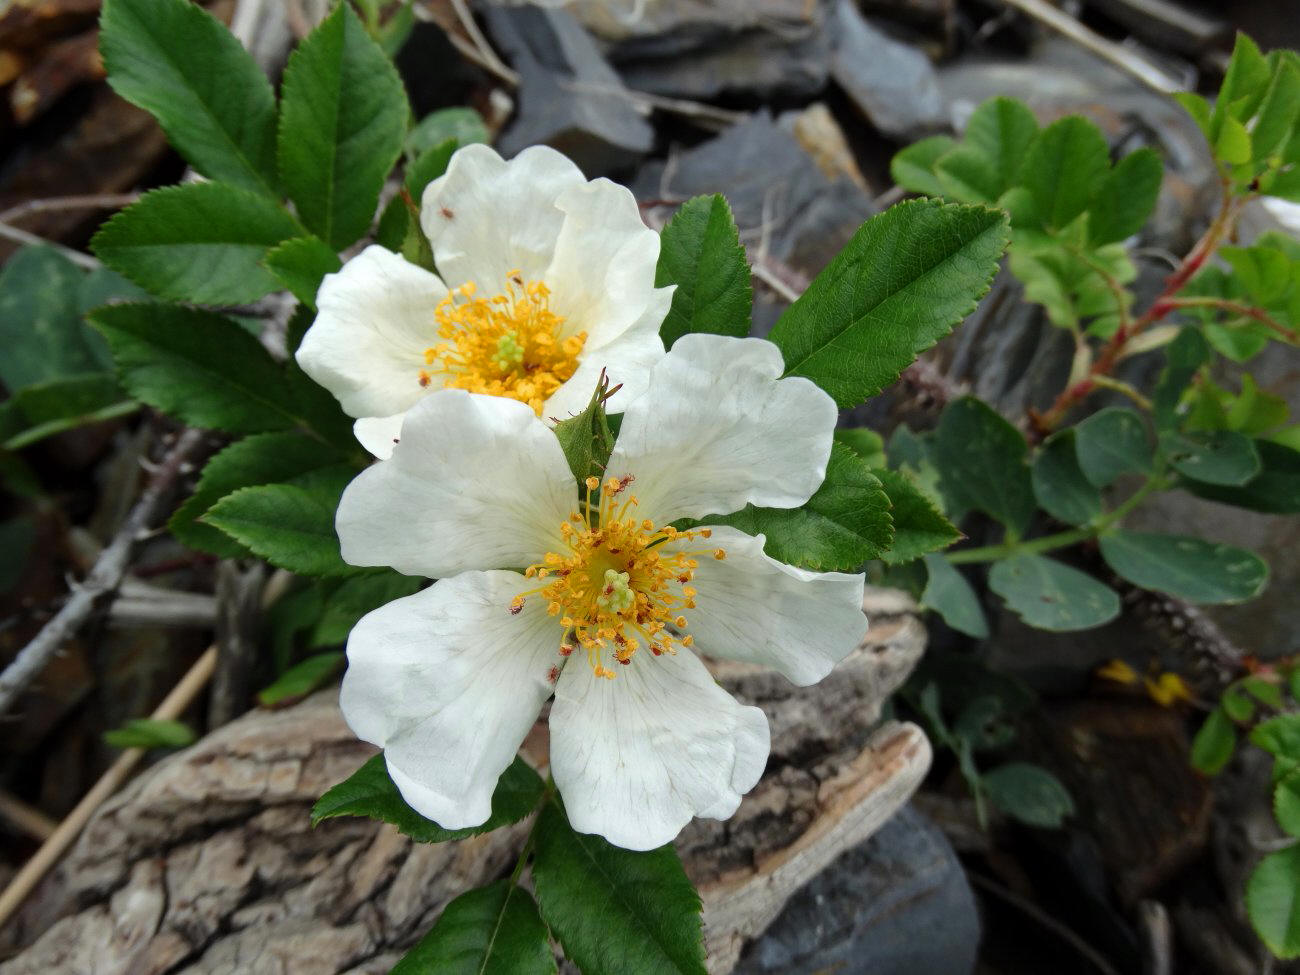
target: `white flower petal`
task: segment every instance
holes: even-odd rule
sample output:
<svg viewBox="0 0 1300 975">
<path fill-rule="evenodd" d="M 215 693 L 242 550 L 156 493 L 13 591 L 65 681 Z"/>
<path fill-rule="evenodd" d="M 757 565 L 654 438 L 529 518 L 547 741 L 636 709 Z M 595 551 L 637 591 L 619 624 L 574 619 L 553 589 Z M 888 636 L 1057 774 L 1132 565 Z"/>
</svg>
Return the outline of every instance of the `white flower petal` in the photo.
<svg viewBox="0 0 1300 975">
<path fill-rule="evenodd" d="M 586 183 L 579 168 L 559 152 L 544 146 L 529 147 L 507 163 L 488 145 L 473 144 L 460 149 L 452 156 L 447 172 L 427 187 L 422 198 L 421 225 L 430 242 L 440 274 L 454 287 L 471 280 L 489 296 L 503 291 L 508 272 L 520 270 L 526 280 L 540 280 L 551 261 L 564 216 L 554 203 L 565 189 Z"/>
<path fill-rule="evenodd" d="M 419 385 L 419 372 L 425 366 L 424 350 L 439 342 L 434 312 L 447 290 L 442 281 L 435 275 L 374 244 L 346 263 L 338 273 L 325 276 L 317 297 L 318 313 L 295 355 L 303 371 L 337 397 L 344 411 L 352 417 L 386 416 L 402 412 L 415 403 L 426 391 Z"/>
<path fill-rule="evenodd" d="M 690 585 L 697 590 L 694 609 L 684 611 L 689 623 L 685 631 L 695 638 L 695 647 L 704 654 L 764 664 L 777 670 L 798 686 L 812 685 L 826 676 L 835 664 L 860 645 L 869 624 L 863 612 L 864 575 L 833 572 L 817 573 L 786 565 L 763 554 L 764 535 L 751 536 L 727 526 L 717 526 L 706 545 L 722 548 L 727 556 L 721 561 L 702 555 Z M 665 548 L 700 548 L 698 541 L 672 543 Z"/>
<path fill-rule="evenodd" d="M 577 487 L 556 437 L 526 404 L 504 398 L 475 395 L 458 390 L 440 390 L 428 395 L 407 413 L 391 457 L 362 472 L 344 491 L 335 520 L 344 560 L 354 565 L 389 566 L 407 574 L 440 578 L 471 569 L 522 568 L 540 560 L 548 552 L 564 551 L 559 528 L 577 502 Z"/>
<path fill-rule="evenodd" d="M 405 800 L 418 812 L 448 829 L 476 826 L 488 819 L 495 782 L 510 763 L 552 689 L 547 673 L 559 659 L 560 629 L 539 601 L 529 601 L 517 615 L 510 612 L 511 599 L 532 584 L 515 572 L 465 573 L 388 604 L 364 616 L 353 629 L 347 645 L 348 665 L 339 700 L 345 719 L 359 737 L 383 748 L 388 769 Z"/>
<path fill-rule="evenodd" d="M 355 437 L 364 448 L 380 460 L 388 459 L 391 455 L 396 442 L 400 439 L 401 426 L 405 414 L 401 413 L 392 416 L 380 417 L 367 417 L 356 420 L 353 427 Z"/>
<path fill-rule="evenodd" d="M 565 318 L 564 335 L 587 332 L 586 349 L 593 351 L 609 345 L 639 321 L 652 301 L 666 312 L 674 288 L 654 288 L 660 236 L 643 223 L 634 195 L 627 188 L 602 178 L 565 190 L 554 203 L 566 215 L 555 244 L 554 256 L 543 278 L 551 290 L 551 309 Z M 656 333 L 663 317 L 651 324 Z"/>
<path fill-rule="evenodd" d="M 580 652 L 571 657 L 560 678 L 550 718 L 552 774 L 563 797 L 570 822 L 578 832 L 595 833 L 628 850 L 650 850 L 671 841 L 694 815 L 726 819 L 761 776 L 769 751 L 768 721 L 758 708 L 742 706 L 718 686 L 698 658 L 684 648 L 675 655 L 653 657 L 643 650 L 611 680 L 597 678 Z"/>
<path fill-rule="evenodd" d="M 663 308 L 654 324 L 647 328 L 635 325 L 622 334 L 618 339 L 596 350 L 583 349 L 577 370 L 544 404 L 542 416 L 562 420 L 585 409 L 594 391 L 602 370 L 606 371 L 611 386 L 624 386 L 605 404 L 610 413 L 621 413 L 623 406 L 644 390 L 651 369 L 664 355 L 664 347 L 659 335 L 659 327 L 671 296 L 662 302 Z M 661 304 L 656 298 L 651 307 Z"/>
<path fill-rule="evenodd" d="M 784 367 L 779 350 L 768 341 L 691 333 L 678 339 L 666 356 L 650 371 L 643 394 L 626 405 L 622 426 L 609 463 L 610 475 L 636 477 L 632 491 L 640 501 L 639 514 L 661 523 L 681 518 L 730 513 L 750 503 L 766 507 L 789 508 L 804 504 L 824 479 L 837 412 L 833 399 L 812 382 L 800 377 L 779 379 Z"/>
</svg>

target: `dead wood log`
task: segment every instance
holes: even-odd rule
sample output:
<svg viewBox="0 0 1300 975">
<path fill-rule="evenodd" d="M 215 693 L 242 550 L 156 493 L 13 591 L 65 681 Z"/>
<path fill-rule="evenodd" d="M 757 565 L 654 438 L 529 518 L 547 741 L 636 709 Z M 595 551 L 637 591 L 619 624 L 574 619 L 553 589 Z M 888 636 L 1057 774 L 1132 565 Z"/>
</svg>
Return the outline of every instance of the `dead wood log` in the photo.
<svg viewBox="0 0 1300 975">
<path fill-rule="evenodd" d="M 374 751 L 351 736 L 330 690 L 283 711 L 256 711 L 216 731 L 191 748 L 160 762 L 105 805 L 69 856 L 0 936 L 0 953 L 14 955 L 0 966 L 0 975 L 72 972 L 94 975 L 383 973 L 429 925 L 452 896 L 509 871 L 528 823 L 459 843 L 414 845 L 390 827 L 363 819 L 334 819 L 313 830 L 308 823 L 309 806 L 326 788 L 346 777 Z M 771 721 L 773 748 L 766 775 L 730 821 L 697 820 L 683 832 L 677 846 L 703 897 L 710 971 L 730 972 L 745 942 L 763 931 L 791 895 L 842 852 L 865 839 L 904 803 L 929 767 L 929 745 L 916 727 L 892 722 L 879 726 L 880 706 L 918 661 L 925 637 L 911 601 L 896 591 L 870 590 L 866 604 L 872 623 L 866 642 L 817 686 L 799 689 L 759 667 L 719 662 L 714 673 L 737 697 L 762 706 Z"/>
</svg>

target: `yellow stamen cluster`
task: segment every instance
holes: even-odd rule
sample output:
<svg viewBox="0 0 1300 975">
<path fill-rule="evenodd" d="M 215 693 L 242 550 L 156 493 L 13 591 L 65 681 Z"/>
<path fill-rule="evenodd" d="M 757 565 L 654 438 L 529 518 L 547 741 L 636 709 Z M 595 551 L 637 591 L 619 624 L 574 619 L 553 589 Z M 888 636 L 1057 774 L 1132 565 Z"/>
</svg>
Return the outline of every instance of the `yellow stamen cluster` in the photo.
<svg viewBox="0 0 1300 975">
<path fill-rule="evenodd" d="M 676 645 L 691 647 L 694 638 L 681 632 L 688 624 L 681 610 L 694 608 L 696 590 L 690 586 L 701 554 L 724 559 L 724 550 L 663 552 L 665 542 L 711 537 L 710 529 L 683 531 L 635 517 L 638 498 L 624 494 L 633 478 L 611 479 L 602 484 L 597 477 L 587 478 L 585 504 L 559 527 L 568 551 L 547 554 L 542 562 L 527 567 L 525 575 L 545 582 L 515 598 L 510 609 L 518 613 L 527 597 L 536 594 L 547 601 L 549 614 L 557 618 L 564 630 L 559 651 L 564 658 L 581 646 L 596 677 L 613 678 L 615 672 L 602 663 L 605 650 L 620 664 L 627 665 L 643 645 L 655 656 L 676 653 Z"/>
<path fill-rule="evenodd" d="M 476 283 L 468 282 L 450 292 L 435 309 L 438 333 L 444 343 L 425 350 L 425 366 L 418 376 L 421 386 L 428 386 L 435 375 L 441 377 L 445 387 L 515 399 L 529 404 L 540 416 L 545 400 L 575 373 L 586 338 L 585 331 L 560 338 L 564 319 L 549 310 L 549 288 L 541 281 L 525 281 L 519 271 L 509 273 L 505 291 L 490 298 L 476 297 Z"/>
</svg>

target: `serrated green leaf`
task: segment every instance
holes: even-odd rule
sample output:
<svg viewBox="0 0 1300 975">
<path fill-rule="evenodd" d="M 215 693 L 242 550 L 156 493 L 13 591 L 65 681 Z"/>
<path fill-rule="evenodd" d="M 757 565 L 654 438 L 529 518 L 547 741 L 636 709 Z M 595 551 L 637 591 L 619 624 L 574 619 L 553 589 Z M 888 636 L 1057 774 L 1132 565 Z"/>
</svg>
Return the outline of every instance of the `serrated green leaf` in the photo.
<svg viewBox="0 0 1300 975">
<path fill-rule="evenodd" d="M 1108 407 L 1082 421 L 1075 429 L 1075 449 L 1080 468 L 1089 481 L 1096 487 L 1106 487 L 1123 473 L 1149 473 L 1152 468 L 1152 450 L 1145 427 L 1139 415 L 1128 408 Z"/>
<path fill-rule="evenodd" d="M 175 720 L 149 719 L 140 718 L 127 721 L 122 727 L 105 732 L 103 736 L 105 743 L 115 748 L 178 748 L 187 746 L 196 740 L 195 732 L 185 724 Z"/>
<path fill-rule="evenodd" d="M 783 351 L 787 375 L 806 376 L 821 385 L 841 407 L 853 406 L 892 383 L 906 366 L 960 322 L 988 289 L 1007 240 L 1006 217 L 997 210 L 944 204 L 929 200 L 913 200 L 899 204 L 865 222 L 841 252 L 784 313 L 768 337 Z"/>
<path fill-rule="evenodd" d="M 677 285 L 660 333 L 666 349 L 678 339 L 687 333 L 706 332 L 742 337 L 749 334 L 752 302 L 750 271 L 730 207 L 720 194 L 689 199 L 662 230 L 655 282 L 656 287 Z"/>
<path fill-rule="evenodd" d="M 235 305 L 252 301 L 276 289 L 276 280 L 260 264 L 272 247 L 302 231 L 292 216 L 262 195 L 220 183 L 186 183 L 151 191 L 107 221 L 93 238 L 92 249 L 107 265 L 159 298 L 213 305 Z"/>
<path fill-rule="evenodd" d="M 1197 94 L 1189 92 L 1175 92 L 1172 96 L 1188 113 L 1196 123 L 1208 141 L 1211 137 L 1211 107 L 1205 98 Z"/>
<path fill-rule="evenodd" d="M 420 589 L 423 583 L 421 579 L 405 576 L 390 569 L 346 578 L 331 594 L 313 631 L 310 643 L 314 646 L 325 646 L 343 643 L 359 619 L 371 611 L 399 598 L 410 595 Z"/>
<path fill-rule="evenodd" d="M 391 970 L 390 975 L 546 975 L 557 970 L 550 948 L 548 931 L 531 896 L 511 879 L 503 879 L 486 887 L 461 894 L 449 903 L 433 927 Z"/>
<path fill-rule="evenodd" d="M 260 343 L 234 321 L 208 311 L 162 304 L 130 303 L 99 308 L 89 318 L 110 344 L 123 386 L 136 398 L 180 418 L 190 425 L 243 434 L 291 428 L 299 423 L 284 374 Z"/>
<path fill-rule="evenodd" d="M 943 197 L 955 202 L 994 205 L 1001 194 L 1001 176 L 994 161 L 969 145 L 962 144 L 947 152 L 935 162 L 934 173 L 943 191 Z"/>
<path fill-rule="evenodd" d="M 1030 192 L 1037 214 L 1047 228 L 1064 229 L 1087 209 L 1104 184 L 1110 168 L 1108 149 L 1104 136 L 1095 124 L 1080 116 L 1068 116 L 1053 123 L 1041 132 L 1027 151 L 1018 183 Z"/>
<path fill-rule="evenodd" d="M 1003 812 L 1028 825 L 1043 828 L 1059 828 L 1066 817 L 1074 814 L 1075 808 L 1072 798 L 1059 779 L 1040 766 L 1022 762 L 1011 762 L 994 769 L 980 777 L 983 787 L 990 800 Z"/>
<path fill-rule="evenodd" d="M 319 576 L 349 575 L 361 571 L 342 560 L 334 527 L 334 518 L 340 495 L 355 472 L 345 469 L 326 469 L 299 479 L 297 484 L 271 484 L 242 488 L 222 498 L 201 517 L 202 522 L 216 527 L 274 565 L 302 575 Z"/>
<path fill-rule="evenodd" d="M 867 560 L 878 558 L 889 549 L 893 534 L 889 499 L 867 464 L 848 447 L 835 443 L 830 456 L 825 479 L 805 505 L 794 509 L 761 508 L 750 505 L 733 514 L 701 518 L 700 524 L 731 526 L 751 535 L 765 534 L 764 553 L 779 561 L 816 571 L 858 571 Z"/>
<path fill-rule="evenodd" d="M 415 812 L 403 799 L 388 773 L 382 753 L 369 759 L 349 778 L 328 790 L 313 806 L 311 817 L 312 825 L 336 816 L 362 816 L 380 820 L 394 826 L 403 834 L 418 842 L 443 842 L 482 834 L 522 820 L 537 808 L 545 788 L 542 778 L 518 756 L 502 775 L 493 794 L 490 817 L 480 826 L 456 830 L 446 830 Z"/>
<path fill-rule="evenodd" d="M 1071 429 L 1062 431 L 1048 438 L 1034 460 L 1031 471 L 1034 494 L 1040 507 L 1058 520 L 1073 525 L 1085 525 L 1101 514 L 1102 505 L 1100 492 L 1084 473 L 1077 456 L 1075 431 Z"/>
<path fill-rule="evenodd" d="M 406 137 L 404 147 L 409 156 L 417 157 L 428 150 L 451 141 L 464 145 L 490 142 L 490 135 L 486 125 L 480 114 L 471 107 L 449 107 L 432 112 L 417 123 Z"/>
<path fill-rule="evenodd" d="M 1220 706 L 1226 715 L 1235 722 L 1248 722 L 1253 719 L 1256 708 L 1255 702 L 1249 697 L 1236 685 L 1231 685 L 1225 691 L 1220 701 Z"/>
<path fill-rule="evenodd" d="M 1243 123 L 1253 116 L 1266 91 L 1270 73 L 1268 63 L 1253 40 L 1243 32 L 1238 32 L 1223 82 L 1215 102 L 1213 117 L 1213 131 L 1218 132 L 1218 126 L 1226 119 L 1231 117 Z"/>
<path fill-rule="evenodd" d="M 1252 440 L 1234 431 L 1222 430 L 1208 433 L 1192 433 L 1188 434 L 1168 433 L 1161 438 L 1161 448 L 1173 469 L 1193 480 L 1213 485 L 1230 486 L 1241 486 L 1252 480 L 1261 470 L 1261 462 Z"/>
<path fill-rule="evenodd" d="M 938 613 L 951 628 L 978 639 L 985 639 L 989 633 L 986 618 L 978 596 L 959 570 L 940 555 L 927 553 L 924 558 L 927 571 L 927 582 L 921 597 L 921 605 Z"/>
<path fill-rule="evenodd" d="M 1255 511 L 1279 514 L 1300 514 L 1300 452 L 1285 446 L 1265 440 L 1255 440 L 1254 445 L 1260 460 L 1261 472 L 1242 487 L 1228 487 L 1190 482 L 1182 485 L 1198 496 Z"/>
<path fill-rule="evenodd" d="M 1295 766 L 1300 766 L 1300 712 L 1293 711 L 1282 714 L 1268 720 L 1255 727 L 1250 734 L 1251 742 L 1273 756 L 1282 775 L 1289 775 Z M 1275 773 L 1275 779 L 1281 777 Z"/>
<path fill-rule="evenodd" d="M 314 311 L 316 307 L 316 297 L 323 279 L 328 274 L 338 272 L 342 266 L 338 256 L 329 246 L 312 234 L 288 240 L 270 250 L 263 259 L 264 266 L 278 283 L 291 292 L 300 302 Z"/>
<path fill-rule="evenodd" d="M 100 20 L 99 46 L 110 86 L 125 99 L 149 112 L 159 121 L 170 142 L 199 173 L 276 198 L 275 99 L 269 82 L 249 53 L 222 23 L 201 7 L 186 0 L 105 0 Z"/>
<path fill-rule="evenodd" d="M 995 562 L 989 574 L 989 585 L 1026 624 L 1035 628 L 1057 632 L 1065 632 L 1096 628 L 1119 616 L 1121 606 L 1118 594 L 1092 577 L 1060 562 L 1037 555 L 1020 555 Z"/>
<path fill-rule="evenodd" d="M 889 549 L 882 557 L 890 566 L 905 563 L 927 553 L 944 549 L 960 538 L 961 533 L 936 506 L 916 479 L 904 472 L 875 467 L 872 472 L 880 482 L 889 500 L 894 532 L 893 541 Z"/>
<path fill-rule="evenodd" d="M 937 160 L 952 149 L 956 144 L 952 138 L 941 134 L 920 140 L 897 153 L 891 161 L 890 168 L 891 176 L 898 185 L 909 191 L 941 198 L 944 191 L 933 169 Z"/>
<path fill-rule="evenodd" d="M 887 464 L 883 437 L 874 431 L 866 428 L 837 428 L 833 434 L 834 441 L 847 447 L 872 468 L 883 468 Z"/>
<path fill-rule="evenodd" d="M 369 228 L 382 186 L 400 154 L 409 113 L 404 88 L 391 62 L 367 33 L 349 4 L 341 3 L 293 52 L 285 69 L 278 139 L 278 158 L 280 177 L 304 224 L 336 251 L 355 243 Z"/>
<path fill-rule="evenodd" d="M 410 202 L 400 193 L 392 198 L 382 213 L 376 233 L 376 241 L 388 249 L 401 254 L 410 262 L 432 270 L 434 266 L 430 245 L 419 224 L 416 209 L 427 186 L 445 172 L 451 158 L 459 145 L 455 139 L 449 139 L 424 151 L 408 165 L 405 173 L 404 186 Z"/>
<path fill-rule="evenodd" d="M 1193 537 L 1120 531 L 1100 537 L 1100 548 L 1106 563 L 1121 577 L 1136 585 L 1185 599 L 1191 602 L 1211 604 L 1240 602 L 1252 598 L 1262 591 L 1268 579 L 1268 567 L 1258 556 L 1246 550 Z"/>
<path fill-rule="evenodd" d="M 1038 133 L 1037 122 L 1031 110 L 1022 101 L 997 95 L 983 102 L 972 114 L 964 133 L 964 141 L 993 161 L 1002 181 L 1001 189 L 993 196 L 994 200 L 1017 182 L 1016 178 L 1028 151 Z"/>
<path fill-rule="evenodd" d="M 949 404 L 939 421 L 933 453 L 949 509 L 956 516 L 972 509 L 982 511 L 1017 532 L 1023 533 L 1036 509 L 1026 457 L 1027 445 L 1022 434 L 988 405 L 972 397 L 962 397 Z"/>
<path fill-rule="evenodd" d="M 1294 772 L 1278 782 L 1274 789 L 1273 806 L 1275 818 L 1282 829 L 1292 837 L 1300 838 L 1300 773 Z"/>
<path fill-rule="evenodd" d="M 1257 676 L 1249 676 L 1241 680 L 1238 686 L 1257 700 L 1276 711 L 1281 711 L 1284 706 L 1281 686 L 1276 683 Z"/>
<path fill-rule="evenodd" d="M 1124 157 L 1106 176 L 1089 208 L 1088 233 L 1090 242 L 1095 246 L 1124 240 L 1141 230 L 1154 209 L 1162 181 L 1163 167 L 1160 157 L 1152 148 L 1143 147 Z"/>
<path fill-rule="evenodd" d="M 178 540 L 189 547 L 227 558 L 241 558 L 251 554 L 249 549 L 215 528 L 198 520 L 220 499 L 242 488 L 274 483 L 293 483 L 296 478 L 324 469 L 337 468 L 344 464 L 344 458 L 332 448 L 298 432 L 275 432 L 246 437 L 229 445 L 210 459 L 204 469 L 193 494 L 172 515 L 168 527 Z"/>
<path fill-rule="evenodd" d="M 1198 731 L 1192 743 L 1191 758 L 1192 765 L 1204 774 L 1211 776 L 1218 775 L 1231 759 L 1236 747 L 1236 729 L 1234 724 L 1222 708 L 1215 708 L 1209 715 Z"/>
<path fill-rule="evenodd" d="M 452 139 L 440 143 L 420 153 L 407 168 L 404 177 L 404 184 L 414 201 L 418 205 L 427 186 L 445 173 L 451 158 L 462 143 Z"/>
<path fill-rule="evenodd" d="M 534 830 L 536 844 L 533 871 L 540 912 L 570 958 L 581 971 L 613 975 L 705 975 L 700 899 L 670 844 L 647 852 L 634 852 L 613 846 L 598 836 L 574 832 L 556 798 L 545 802 Z"/>
<path fill-rule="evenodd" d="M 1253 151 L 1250 133 L 1242 123 L 1232 116 L 1222 118 L 1219 134 L 1214 145 L 1215 156 L 1223 162 L 1235 165 L 1243 165 L 1251 161 Z"/>
<path fill-rule="evenodd" d="M 1268 58 L 1272 75 L 1251 132 L 1253 156 L 1256 163 L 1267 164 L 1270 159 L 1281 152 L 1295 133 L 1297 118 L 1300 114 L 1300 71 L 1290 62 L 1281 58 L 1279 52 L 1273 52 Z"/>
<path fill-rule="evenodd" d="M 1028 150 L 1038 133 L 1038 126 L 1032 112 L 1021 102 L 1007 97 L 995 97 L 985 101 L 973 113 L 966 127 L 962 146 L 937 158 L 934 169 L 947 194 L 955 200 L 993 204 L 1015 184 Z"/>
<path fill-rule="evenodd" d="M 112 373 L 97 372 L 84 375 L 67 377 L 23 387 L 0 405 L 0 450 L 19 450 L 45 438 L 75 427 L 126 415 L 138 409 L 138 404 L 127 396 Z"/>
<path fill-rule="evenodd" d="M 92 278 L 51 246 L 25 247 L 9 259 L 0 272 L 0 361 L 0 380 L 11 394 L 28 386 L 111 369 L 112 359 L 102 338 L 81 319 L 86 306 L 98 303 L 117 290 L 103 275 L 117 276 L 107 271 L 98 277 L 97 293 L 88 302 L 86 292 L 92 285 Z M 122 282 L 131 293 L 134 287 Z"/>
<path fill-rule="evenodd" d="M 1246 894 L 1247 913 L 1257 934 L 1273 954 L 1282 959 L 1300 958 L 1300 842 L 1282 850 L 1271 853 L 1258 864 L 1247 881 Z"/>
<path fill-rule="evenodd" d="M 342 651 L 333 651 L 308 657 L 281 674 L 273 683 L 258 692 L 258 702 L 265 707 L 272 707 L 296 701 L 324 685 L 343 669 L 346 661 Z"/>
</svg>

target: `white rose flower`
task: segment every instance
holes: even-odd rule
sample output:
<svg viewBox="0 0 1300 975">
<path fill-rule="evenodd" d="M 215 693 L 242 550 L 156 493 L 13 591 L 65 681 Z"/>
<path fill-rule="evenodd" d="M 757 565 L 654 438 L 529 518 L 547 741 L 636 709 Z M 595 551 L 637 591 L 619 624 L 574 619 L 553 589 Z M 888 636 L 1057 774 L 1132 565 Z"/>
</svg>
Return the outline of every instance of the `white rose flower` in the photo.
<svg viewBox="0 0 1300 975">
<path fill-rule="evenodd" d="M 485 145 L 469 145 L 454 153 L 446 173 L 427 187 L 422 199 L 421 226 L 431 243 L 438 276 L 377 245 L 368 247 L 321 284 L 317 316 L 295 355 L 305 372 L 335 395 L 345 412 L 356 418 L 355 433 L 365 447 L 381 458 L 389 456 L 404 413 L 429 393 L 448 387 L 525 402 L 537 415 L 562 418 L 585 407 L 602 369 L 631 392 L 640 391 L 647 369 L 665 354 L 659 332 L 674 289 L 654 287 L 660 237 L 643 223 L 631 191 L 604 178 L 588 182 L 570 160 L 549 147 L 530 147 L 508 162 Z"/>
<path fill-rule="evenodd" d="M 788 509 L 805 503 L 824 479 L 837 411 L 831 398 L 806 378 L 785 378 L 778 348 L 763 340 L 687 334 L 649 373 L 640 396 L 628 401 L 603 483 L 593 476 L 579 489 L 554 432 L 523 403 L 449 390 L 434 392 L 408 412 L 391 459 L 377 463 L 353 480 L 339 503 L 337 529 L 345 561 L 440 579 L 429 588 L 365 615 L 351 632 L 340 706 L 357 736 L 382 747 L 392 779 L 412 808 L 446 828 L 465 828 L 487 820 L 494 788 L 550 695 L 550 767 L 574 828 L 633 850 L 650 850 L 671 840 L 693 816 L 728 818 L 763 772 L 769 749 L 768 723 L 759 708 L 742 706 L 719 687 L 693 651 L 769 665 L 800 685 L 815 683 L 860 642 L 868 624 L 862 612 L 863 575 L 792 568 L 763 554 L 764 539 L 722 525 L 679 531 L 671 523 L 755 505 Z"/>
</svg>

